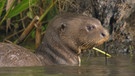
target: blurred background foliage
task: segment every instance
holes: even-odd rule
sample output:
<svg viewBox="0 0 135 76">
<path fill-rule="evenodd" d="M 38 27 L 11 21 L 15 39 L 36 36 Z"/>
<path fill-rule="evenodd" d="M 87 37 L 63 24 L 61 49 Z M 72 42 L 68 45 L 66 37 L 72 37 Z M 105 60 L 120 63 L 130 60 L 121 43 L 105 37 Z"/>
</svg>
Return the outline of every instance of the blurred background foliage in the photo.
<svg viewBox="0 0 135 76">
<path fill-rule="evenodd" d="M 33 43 L 34 38 L 37 44 L 35 45 L 38 46 L 41 40 L 41 36 L 43 35 L 47 25 L 48 25 L 49 20 L 53 18 L 57 13 L 58 15 L 59 9 L 58 4 L 56 4 L 57 2 L 61 0 L 0 0 L 0 41 L 3 42 L 12 42 L 17 44 L 22 43 L 28 42 L 26 41 L 28 40 L 32 40 Z"/>
</svg>

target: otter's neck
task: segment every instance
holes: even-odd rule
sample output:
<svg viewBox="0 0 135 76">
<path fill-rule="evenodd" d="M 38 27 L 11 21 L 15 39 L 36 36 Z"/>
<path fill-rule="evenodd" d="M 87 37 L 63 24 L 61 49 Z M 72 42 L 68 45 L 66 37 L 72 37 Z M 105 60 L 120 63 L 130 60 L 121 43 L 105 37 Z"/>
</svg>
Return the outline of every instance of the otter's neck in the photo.
<svg viewBox="0 0 135 76">
<path fill-rule="evenodd" d="M 44 65 L 53 65 L 57 64 L 70 65 L 80 65 L 80 60 L 79 56 L 75 53 L 75 50 L 63 44 L 62 41 L 58 40 L 60 39 L 55 36 L 55 38 L 51 38 L 50 36 L 50 39 L 46 39 L 48 38 L 45 36 L 43 41 L 39 47 L 36 51 L 36 53 L 41 60 L 41 61 L 43 64 Z"/>
</svg>

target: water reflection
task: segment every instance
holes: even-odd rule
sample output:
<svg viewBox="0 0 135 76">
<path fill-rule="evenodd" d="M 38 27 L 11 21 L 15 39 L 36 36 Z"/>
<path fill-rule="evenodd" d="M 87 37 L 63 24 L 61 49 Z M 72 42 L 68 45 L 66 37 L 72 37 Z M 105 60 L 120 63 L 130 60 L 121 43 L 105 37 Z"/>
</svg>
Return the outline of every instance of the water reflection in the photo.
<svg viewBox="0 0 135 76">
<path fill-rule="evenodd" d="M 117 56 L 107 59 L 107 66 L 105 63 L 105 58 L 103 57 L 90 57 L 87 61 L 85 57 L 83 60 L 84 60 L 82 65 L 81 67 L 75 66 L 53 66 L 37 67 L 29 67 L 13 68 L 0 68 L 0 76 L 135 76 L 135 66 L 134 66 L 135 64 L 134 57 L 131 58 L 131 57 L 127 55 L 122 55 L 124 56 Z"/>
</svg>

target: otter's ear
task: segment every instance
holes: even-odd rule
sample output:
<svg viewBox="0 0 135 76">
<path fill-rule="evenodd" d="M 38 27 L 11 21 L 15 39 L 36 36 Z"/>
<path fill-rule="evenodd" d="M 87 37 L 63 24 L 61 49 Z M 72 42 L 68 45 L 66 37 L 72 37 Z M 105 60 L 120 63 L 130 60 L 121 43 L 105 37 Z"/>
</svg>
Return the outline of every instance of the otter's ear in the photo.
<svg viewBox="0 0 135 76">
<path fill-rule="evenodd" d="M 64 23 L 62 23 L 60 27 L 60 31 L 64 31 L 66 27 L 66 24 Z"/>
</svg>

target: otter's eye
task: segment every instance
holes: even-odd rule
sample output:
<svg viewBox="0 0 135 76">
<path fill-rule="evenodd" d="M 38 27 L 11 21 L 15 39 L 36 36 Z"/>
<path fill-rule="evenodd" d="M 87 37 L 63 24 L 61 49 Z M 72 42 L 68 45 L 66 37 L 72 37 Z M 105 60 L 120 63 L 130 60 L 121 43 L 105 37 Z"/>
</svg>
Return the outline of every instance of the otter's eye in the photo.
<svg viewBox="0 0 135 76">
<path fill-rule="evenodd" d="M 64 24 L 63 22 L 60 27 L 60 30 L 63 31 L 65 30 L 66 26 L 65 22 Z"/>
<path fill-rule="evenodd" d="M 89 26 L 86 26 L 87 31 L 89 31 L 95 28 L 95 26 L 93 25 Z"/>
<path fill-rule="evenodd" d="M 66 26 L 66 24 L 64 23 L 63 24 L 62 22 L 61 27 L 63 30 Z"/>
</svg>

